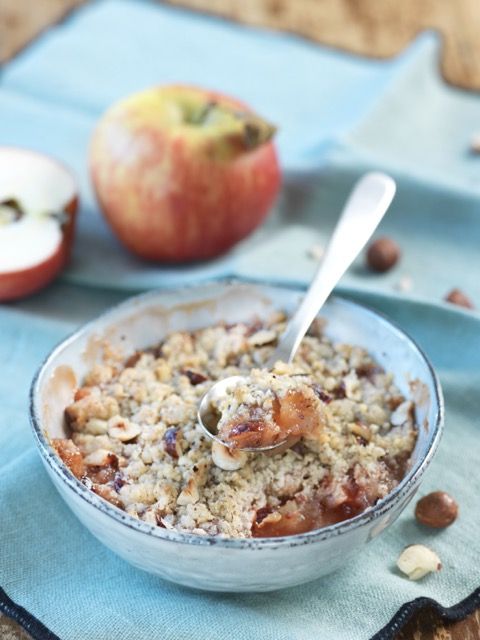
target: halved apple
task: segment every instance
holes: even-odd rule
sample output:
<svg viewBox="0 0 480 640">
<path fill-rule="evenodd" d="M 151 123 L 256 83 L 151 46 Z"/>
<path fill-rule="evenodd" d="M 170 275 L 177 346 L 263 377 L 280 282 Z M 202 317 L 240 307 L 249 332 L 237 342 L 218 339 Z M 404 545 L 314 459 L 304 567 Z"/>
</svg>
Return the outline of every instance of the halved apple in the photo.
<svg viewBox="0 0 480 640">
<path fill-rule="evenodd" d="M 13 147 L 0 147 L 0 302 L 17 299 L 28 295 L 47 285 L 65 266 L 70 256 L 78 199 L 75 181 L 69 170 L 52 158 L 37 152 Z"/>
</svg>

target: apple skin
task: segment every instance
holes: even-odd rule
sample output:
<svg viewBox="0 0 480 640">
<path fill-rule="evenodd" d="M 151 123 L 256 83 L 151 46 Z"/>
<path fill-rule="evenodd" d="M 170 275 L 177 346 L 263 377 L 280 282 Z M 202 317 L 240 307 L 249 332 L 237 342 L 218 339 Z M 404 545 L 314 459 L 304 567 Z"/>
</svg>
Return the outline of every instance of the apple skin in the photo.
<svg viewBox="0 0 480 640">
<path fill-rule="evenodd" d="M 251 113 L 243 103 L 218 93 L 183 85 L 153 88 L 130 97 L 109 109 L 97 126 L 92 139 L 90 158 L 91 176 L 99 203 L 107 220 L 120 241 L 135 254 L 148 260 L 173 263 L 203 260 L 220 255 L 247 236 L 265 219 L 278 193 L 281 177 L 276 151 L 272 141 L 263 142 L 254 148 L 244 148 L 237 124 L 232 122 L 218 126 L 199 127 L 178 121 L 181 110 L 215 104 L 232 113 Z"/>
<path fill-rule="evenodd" d="M 63 210 L 68 216 L 68 220 L 62 231 L 62 239 L 55 253 L 45 260 L 29 268 L 14 272 L 0 273 L 0 303 L 9 302 L 29 296 L 48 285 L 62 271 L 69 261 L 74 237 L 75 221 L 78 204 L 78 198 L 74 196 Z"/>
</svg>

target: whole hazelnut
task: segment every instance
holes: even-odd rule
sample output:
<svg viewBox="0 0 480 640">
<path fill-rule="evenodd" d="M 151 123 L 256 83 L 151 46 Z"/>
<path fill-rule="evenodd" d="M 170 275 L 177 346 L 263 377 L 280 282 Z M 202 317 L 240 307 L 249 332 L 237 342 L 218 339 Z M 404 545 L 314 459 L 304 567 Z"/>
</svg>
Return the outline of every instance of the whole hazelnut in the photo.
<svg viewBox="0 0 480 640">
<path fill-rule="evenodd" d="M 424 525 L 434 528 L 443 528 L 452 524 L 458 516 L 458 506 L 454 499 L 447 493 L 442 491 L 435 491 L 425 496 L 418 501 L 415 510 L 415 516 L 418 522 Z"/>
<path fill-rule="evenodd" d="M 464 307 L 464 308 L 473 309 L 475 308 L 471 300 L 458 288 L 453 288 L 445 297 L 445 301 L 449 302 L 456 305 Z"/>
<path fill-rule="evenodd" d="M 397 243 L 390 238 L 386 237 L 381 237 L 374 241 L 367 250 L 366 259 L 367 264 L 370 269 L 377 272 L 385 272 L 391 269 L 398 261 L 401 255 L 401 251 Z"/>
</svg>

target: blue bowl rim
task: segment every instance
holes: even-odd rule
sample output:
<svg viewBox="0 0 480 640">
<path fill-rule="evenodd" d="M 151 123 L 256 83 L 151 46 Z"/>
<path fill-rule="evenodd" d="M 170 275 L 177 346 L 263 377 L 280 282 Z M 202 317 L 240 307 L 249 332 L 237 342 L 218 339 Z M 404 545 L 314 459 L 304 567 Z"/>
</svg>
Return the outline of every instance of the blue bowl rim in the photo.
<svg viewBox="0 0 480 640">
<path fill-rule="evenodd" d="M 80 498 L 117 522 L 137 532 L 170 542 L 199 546 L 215 546 L 234 549 L 247 548 L 257 550 L 265 548 L 292 547 L 318 542 L 346 533 L 378 519 L 404 500 L 418 483 L 433 459 L 442 434 L 444 421 L 444 401 L 440 382 L 431 362 L 417 342 L 394 322 L 375 309 L 336 294 L 330 297 L 336 301 L 351 307 L 359 307 L 409 343 L 426 365 L 433 383 L 434 395 L 433 401 L 436 407 L 435 422 L 424 454 L 390 493 L 376 504 L 353 518 L 309 532 L 288 536 L 264 538 L 234 538 L 196 534 L 165 529 L 145 522 L 127 514 L 95 494 L 75 477 L 53 449 L 48 436 L 41 427 L 41 420 L 37 405 L 40 379 L 44 370 L 64 348 L 95 327 L 97 322 L 125 308 L 129 308 L 134 301 L 144 302 L 164 294 L 201 289 L 223 285 L 247 285 L 302 292 L 306 287 L 233 278 L 222 278 L 194 285 L 188 285 L 171 289 L 157 289 L 132 296 L 108 309 L 80 327 L 57 344 L 46 357 L 35 373 L 30 389 L 29 401 L 30 421 L 36 443 L 44 461 L 66 486 Z"/>
</svg>

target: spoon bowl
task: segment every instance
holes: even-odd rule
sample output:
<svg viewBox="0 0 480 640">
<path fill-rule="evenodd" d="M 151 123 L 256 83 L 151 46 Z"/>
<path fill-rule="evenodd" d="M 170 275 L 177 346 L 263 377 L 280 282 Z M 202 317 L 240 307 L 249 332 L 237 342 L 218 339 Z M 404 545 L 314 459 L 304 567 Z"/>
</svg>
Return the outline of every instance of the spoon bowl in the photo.
<svg viewBox="0 0 480 640">
<path fill-rule="evenodd" d="M 214 409 L 215 402 L 223 397 L 230 394 L 234 387 L 239 383 L 248 381 L 246 376 L 230 376 L 215 383 L 203 397 L 200 403 L 197 415 L 199 423 L 205 433 L 208 437 L 225 446 L 229 446 L 218 436 L 218 424 L 220 416 Z M 282 441 L 265 447 L 248 447 L 239 449 L 246 452 L 266 452 L 276 450 L 284 446 L 288 439 Z"/>
</svg>

